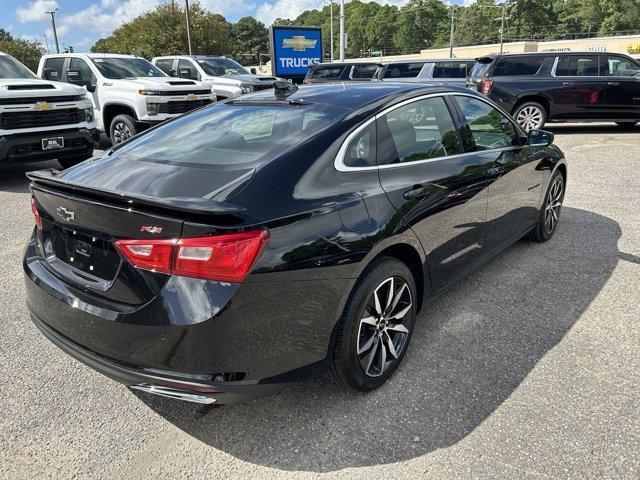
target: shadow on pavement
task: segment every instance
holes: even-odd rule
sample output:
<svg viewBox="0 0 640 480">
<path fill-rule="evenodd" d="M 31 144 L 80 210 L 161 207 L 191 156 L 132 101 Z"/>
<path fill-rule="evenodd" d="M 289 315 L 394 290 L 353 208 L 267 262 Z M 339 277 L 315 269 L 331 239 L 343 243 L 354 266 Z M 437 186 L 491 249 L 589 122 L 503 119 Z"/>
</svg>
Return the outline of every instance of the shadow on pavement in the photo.
<svg viewBox="0 0 640 480">
<path fill-rule="evenodd" d="M 60 169 L 61 167 L 57 161 L 53 160 L 52 161 L 40 162 L 33 162 L 22 164 L 17 164 L 2 166 L 0 168 L 0 191 L 19 193 L 28 193 L 29 189 L 28 186 L 29 182 L 25 174 L 28 172 L 41 169 L 50 168 Z"/>
<path fill-rule="evenodd" d="M 160 415 L 200 441 L 245 461 L 278 469 L 324 472 L 347 468 L 391 463 L 410 459 L 461 441 L 494 412 L 515 390 L 550 349 L 559 343 L 605 285 L 619 260 L 628 260 L 618 250 L 617 243 L 622 231 L 615 221 L 591 212 L 565 207 L 556 237 L 546 244 L 519 242 L 477 271 L 425 305 L 403 365 L 386 386 L 368 395 L 348 394 L 324 378 L 293 386 L 276 395 L 245 404 L 209 409 L 201 406 L 140 394 L 136 395 Z"/>
</svg>

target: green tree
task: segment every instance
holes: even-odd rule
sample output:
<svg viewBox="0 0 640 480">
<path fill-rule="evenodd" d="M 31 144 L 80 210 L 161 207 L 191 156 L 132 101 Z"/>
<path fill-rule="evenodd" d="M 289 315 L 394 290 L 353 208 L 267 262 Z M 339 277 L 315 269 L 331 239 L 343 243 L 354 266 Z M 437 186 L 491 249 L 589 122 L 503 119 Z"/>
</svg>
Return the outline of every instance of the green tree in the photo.
<svg viewBox="0 0 640 480">
<path fill-rule="evenodd" d="M 269 54 L 269 44 L 268 31 L 264 24 L 251 17 L 247 16 L 239 19 L 236 23 L 232 25 L 230 33 L 231 45 L 233 49 L 231 53 L 241 63 L 254 65 L 260 62 L 260 54 Z"/>
<path fill-rule="evenodd" d="M 1 51 L 10 55 L 17 59 L 34 72 L 37 70 L 39 59 L 46 52 L 42 45 L 42 44 L 36 41 L 27 40 L 13 37 L 10 33 L 0 27 L 0 51 Z"/>
<path fill-rule="evenodd" d="M 493 0 L 479 0 L 466 8 L 458 9 L 457 16 L 456 45 L 470 45 L 490 43 L 496 41 L 499 37 L 499 23 L 495 20 L 501 12 L 496 6 Z"/>
<path fill-rule="evenodd" d="M 396 25 L 396 30 L 393 37 L 395 45 L 402 53 L 417 53 L 419 50 L 435 46 L 442 46 L 449 37 L 449 12 L 447 6 L 440 0 L 411 0 L 400 9 Z"/>
</svg>

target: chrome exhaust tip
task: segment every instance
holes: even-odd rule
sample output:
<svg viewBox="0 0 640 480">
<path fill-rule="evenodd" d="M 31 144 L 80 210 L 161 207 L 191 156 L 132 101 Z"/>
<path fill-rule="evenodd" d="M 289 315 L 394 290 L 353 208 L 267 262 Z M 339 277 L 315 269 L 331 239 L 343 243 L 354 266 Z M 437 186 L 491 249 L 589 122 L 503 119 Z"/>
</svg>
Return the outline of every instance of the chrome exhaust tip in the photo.
<svg viewBox="0 0 640 480">
<path fill-rule="evenodd" d="M 156 385 L 141 384 L 137 385 L 131 385 L 130 388 L 136 390 L 160 396 L 186 401 L 203 404 L 212 404 L 216 402 L 216 399 L 200 394 Z"/>
</svg>

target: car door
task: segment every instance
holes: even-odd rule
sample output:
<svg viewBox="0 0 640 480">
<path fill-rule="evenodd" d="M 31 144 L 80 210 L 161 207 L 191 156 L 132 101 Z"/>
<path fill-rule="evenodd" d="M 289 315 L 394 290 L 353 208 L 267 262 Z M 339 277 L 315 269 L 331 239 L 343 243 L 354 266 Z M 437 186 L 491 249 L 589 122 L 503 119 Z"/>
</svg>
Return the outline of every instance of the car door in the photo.
<svg viewBox="0 0 640 480">
<path fill-rule="evenodd" d="M 605 94 L 607 83 L 606 77 L 601 74 L 600 65 L 600 56 L 596 54 L 577 54 L 573 55 L 561 55 L 557 57 L 552 73 L 556 80 L 549 93 L 556 107 L 554 118 L 565 120 L 598 119 L 602 118 Z"/>
<path fill-rule="evenodd" d="M 451 114 L 450 99 L 445 95 L 427 95 L 397 105 L 377 116 L 376 124 L 377 144 L 377 159 L 381 184 L 392 204 L 416 233 L 426 251 L 433 290 L 438 291 L 463 274 L 482 259 L 486 252 L 484 223 L 486 215 L 487 199 L 483 169 L 474 154 L 466 154 L 456 123 Z"/>
<path fill-rule="evenodd" d="M 466 135 L 471 137 L 478 161 L 483 166 L 488 188 L 488 203 L 486 221 L 486 244 L 493 249 L 500 249 L 521 236 L 537 221 L 541 197 L 543 190 L 545 171 L 539 167 L 544 157 L 539 150 L 528 146 L 525 135 L 508 116 L 481 98 L 460 94 L 453 97 L 463 119 Z"/>
<path fill-rule="evenodd" d="M 640 120 L 640 63 L 626 56 L 607 54 L 605 57 L 605 69 L 607 84 L 604 103 L 605 115 L 608 119 L 625 119 Z"/>
</svg>

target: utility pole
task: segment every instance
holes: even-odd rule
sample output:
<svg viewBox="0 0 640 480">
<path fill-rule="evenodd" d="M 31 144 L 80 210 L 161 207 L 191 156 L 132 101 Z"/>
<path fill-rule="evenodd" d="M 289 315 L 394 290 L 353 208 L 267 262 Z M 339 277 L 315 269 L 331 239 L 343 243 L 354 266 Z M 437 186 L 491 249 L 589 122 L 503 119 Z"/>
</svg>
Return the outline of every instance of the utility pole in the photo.
<svg viewBox="0 0 640 480">
<path fill-rule="evenodd" d="M 330 61 L 333 62 L 334 60 L 334 39 L 333 18 L 333 0 L 331 0 L 330 3 L 330 50 L 331 48 L 330 57 Z"/>
<path fill-rule="evenodd" d="M 340 58 L 340 62 L 344 62 L 345 50 L 345 34 L 344 30 L 345 14 L 345 0 L 340 0 Z"/>
<path fill-rule="evenodd" d="M 189 55 L 192 55 L 191 34 L 190 36 L 190 23 L 189 4 L 189 0 L 185 0 L 185 4 L 186 6 L 185 11 L 186 19 L 187 31 L 188 49 Z"/>
<path fill-rule="evenodd" d="M 455 6 L 452 2 L 451 6 L 451 14 L 450 37 L 450 41 L 449 58 L 454 58 L 453 56 L 453 52 L 455 41 Z"/>
<path fill-rule="evenodd" d="M 60 53 L 59 45 L 58 40 L 55 23 L 55 19 L 54 15 L 58 10 L 58 8 L 55 8 L 54 10 L 44 12 L 51 15 L 51 20 L 53 33 L 55 41 L 56 49 L 56 53 Z"/>
<path fill-rule="evenodd" d="M 45 35 L 47 34 L 43 34 L 43 35 L 45 42 L 47 53 L 48 55 L 50 52 L 49 45 L 47 36 Z"/>
<path fill-rule="evenodd" d="M 506 2 L 502 4 L 501 29 L 500 27 L 500 54 L 503 54 L 504 34 L 505 25 L 506 7 Z"/>
</svg>

